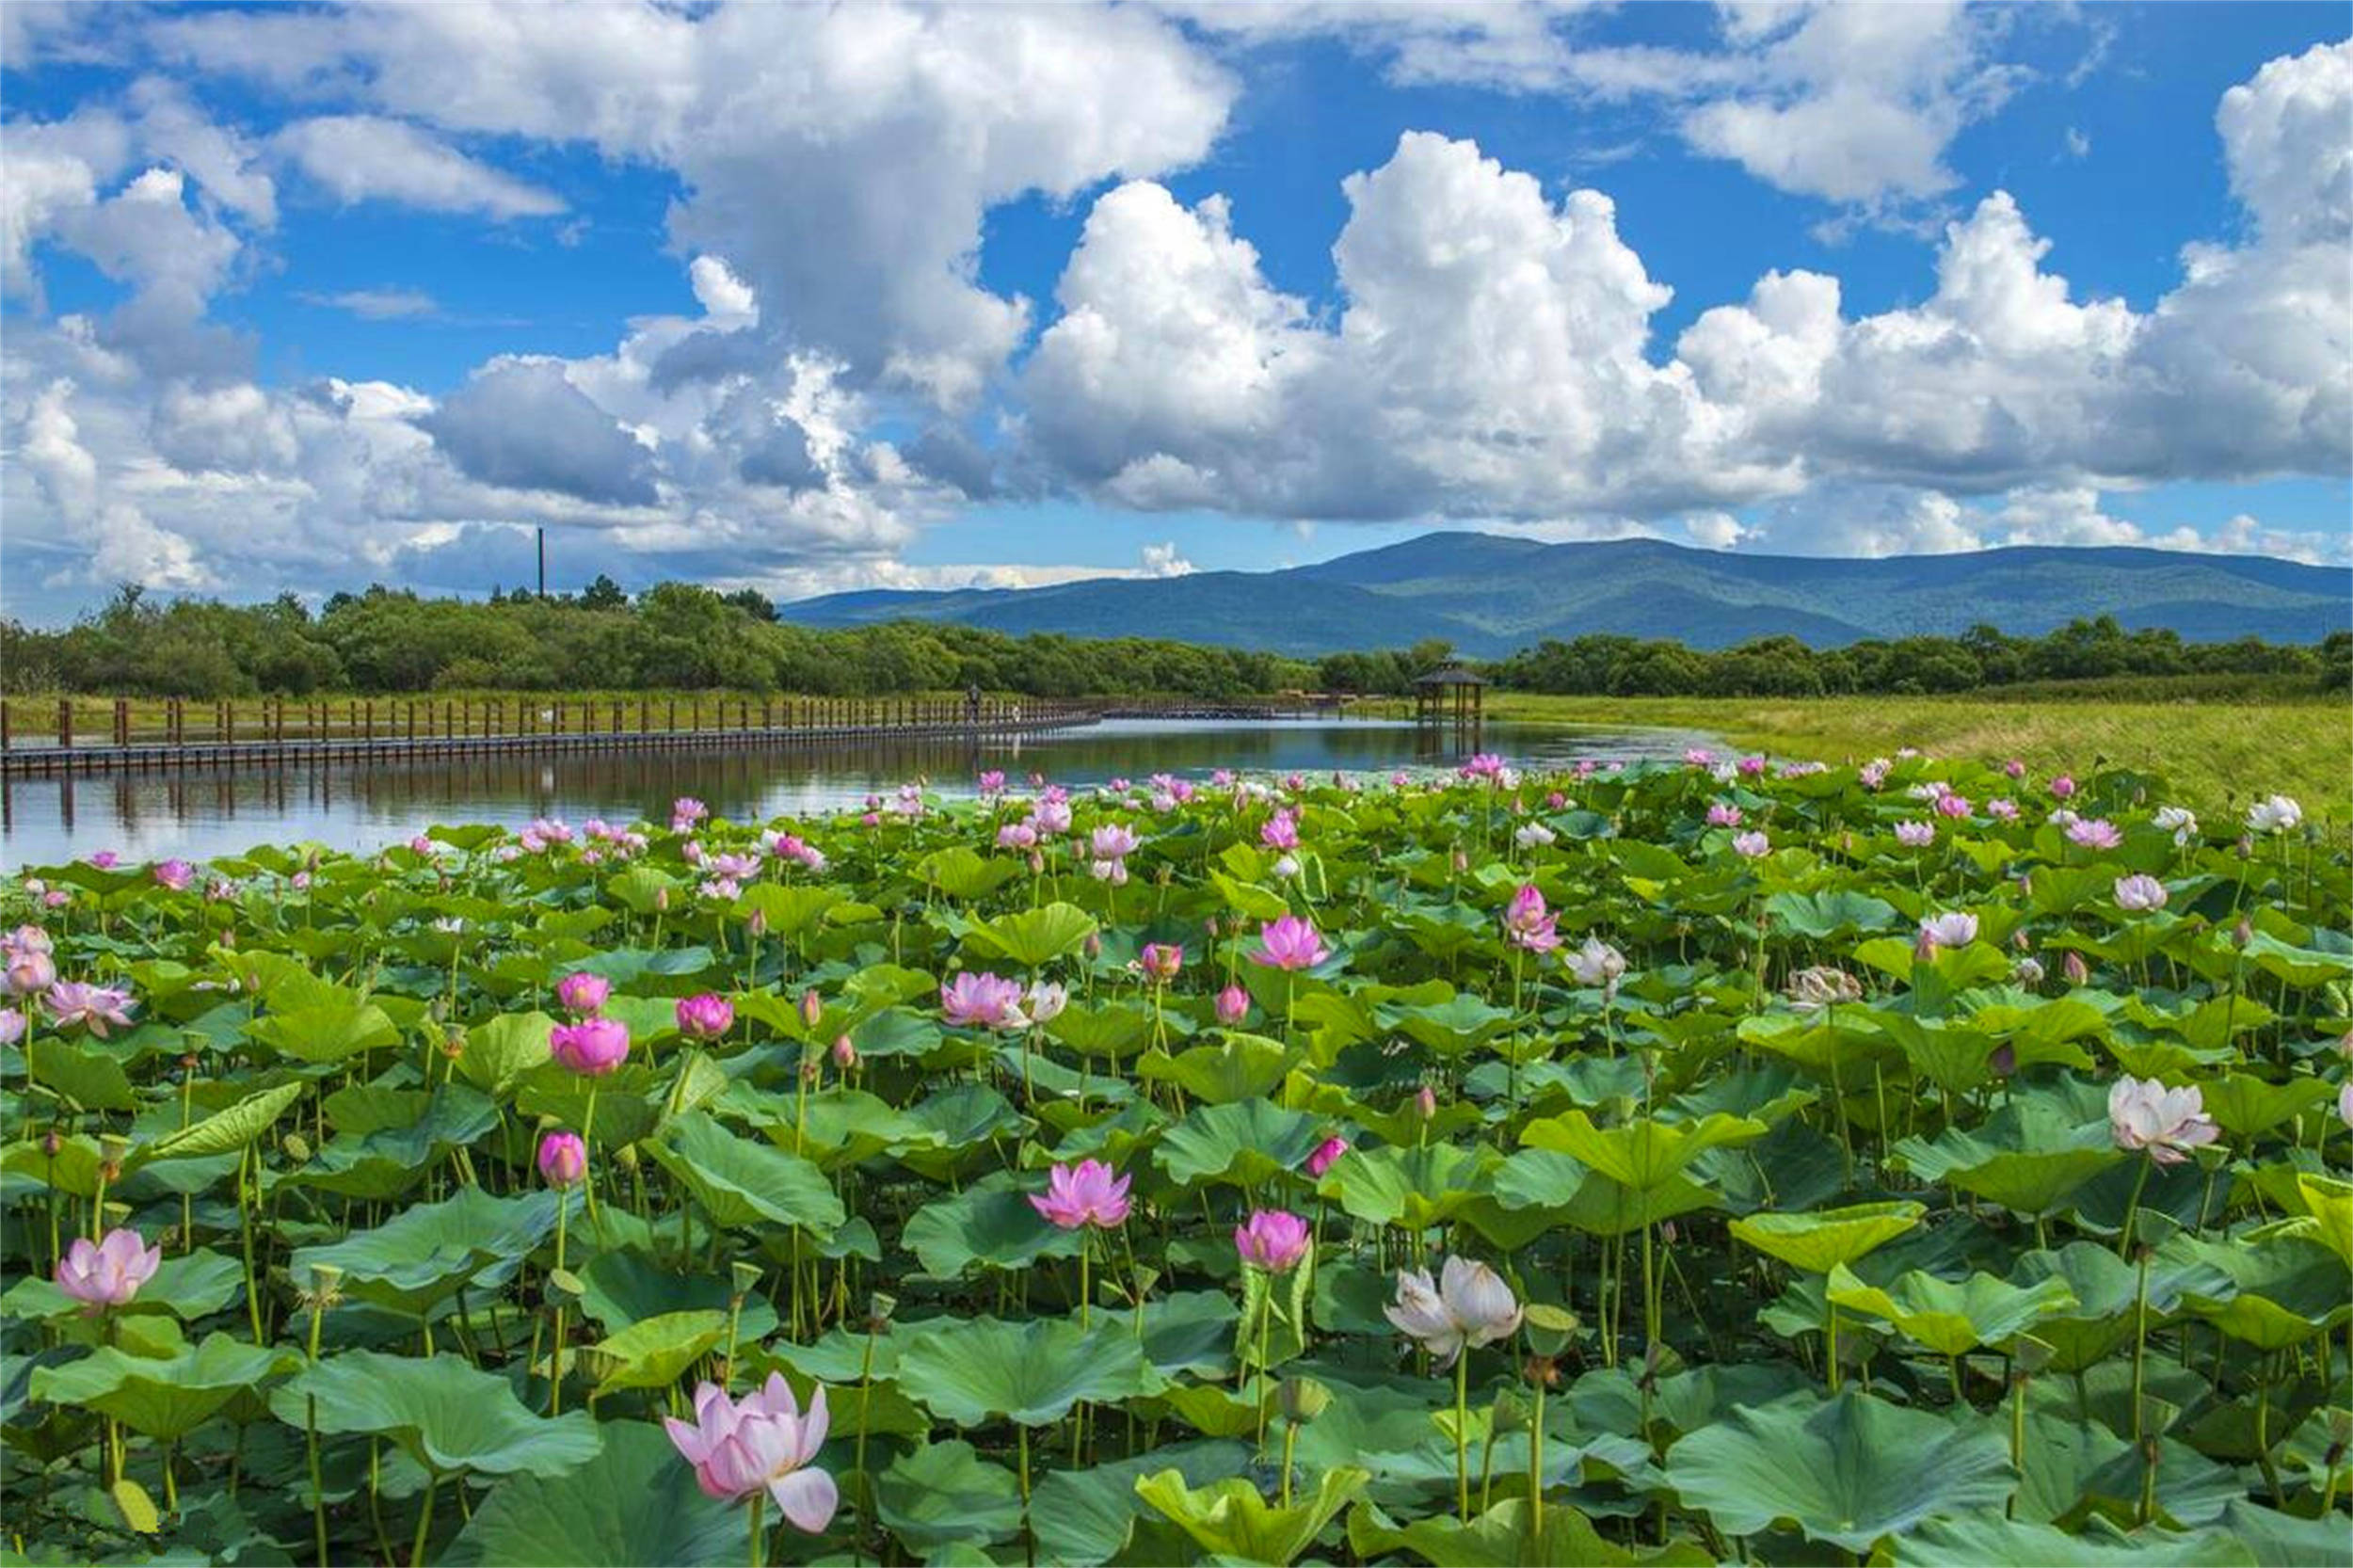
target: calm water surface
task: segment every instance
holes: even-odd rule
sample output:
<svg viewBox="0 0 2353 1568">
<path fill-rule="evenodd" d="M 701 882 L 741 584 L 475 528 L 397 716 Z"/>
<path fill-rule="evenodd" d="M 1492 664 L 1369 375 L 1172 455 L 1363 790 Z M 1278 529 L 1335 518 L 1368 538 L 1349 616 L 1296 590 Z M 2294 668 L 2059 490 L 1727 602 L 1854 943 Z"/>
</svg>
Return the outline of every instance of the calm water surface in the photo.
<svg viewBox="0 0 2353 1568">
<path fill-rule="evenodd" d="M 176 855 L 199 860 L 268 842 L 312 840 L 344 851 L 376 849 L 438 823 L 486 821 L 519 825 L 542 815 L 568 820 L 665 818 L 671 799 L 690 793 L 736 822 L 826 812 L 923 776 L 943 795 L 969 794 L 979 770 L 1002 768 L 1016 784 L 1032 770 L 1071 787 L 1165 772 L 1199 778 L 1221 767 L 1250 773 L 1377 773 L 1449 765 L 1471 748 L 1467 735 L 1381 721 L 1115 721 L 1043 736 L 988 738 L 980 743 L 939 737 L 825 748 L 675 750 L 428 760 L 396 765 L 291 766 L 0 780 L 0 865 L 50 865 L 106 848 L 140 861 Z M 1709 737 L 1674 729 L 1488 724 L 1474 749 L 1499 752 L 1525 768 L 1560 767 L 1580 760 L 1674 757 Z"/>
</svg>

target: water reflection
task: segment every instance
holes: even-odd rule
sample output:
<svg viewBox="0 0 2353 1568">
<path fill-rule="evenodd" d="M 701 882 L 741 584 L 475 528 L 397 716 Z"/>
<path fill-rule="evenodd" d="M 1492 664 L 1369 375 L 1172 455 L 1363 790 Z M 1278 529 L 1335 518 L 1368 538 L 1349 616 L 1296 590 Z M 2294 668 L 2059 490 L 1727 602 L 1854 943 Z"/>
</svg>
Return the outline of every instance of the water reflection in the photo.
<svg viewBox="0 0 2353 1568">
<path fill-rule="evenodd" d="M 692 793 L 736 821 L 826 811 L 923 776 L 943 793 L 968 793 L 979 770 L 1000 767 L 1017 782 L 1032 770 L 1074 787 L 1165 772 L 1199 778 L 1221 767 L 1254 773 L 1378 772 L 1451 764 L 1474 745 L 1469 733 L 1372 721 L 1244 723 L 1134 720 L 1042 736 L 967 738 L 931 736 L 821 749 L 696 749 L 529 756 L 494 754 L 374 766 L 293 766 L 0 780 L 0 863 L 43 865 L 109 848 L 134 859 L 232 854 L 262 841 L 316 840 L 340 849 L 365 849 L 404 839 L 430 824 L 488 820 L 516 825 L 544 814 L 572 821 L 664 816 L 673 797 Z M 1487 725 L 1475 746 L 1501 753 L 1522 766 L 1559 767 L 1588 758 L 1610 760 L 1673 756 L 1707 738 L 1679 729 Z"/>
</svg>

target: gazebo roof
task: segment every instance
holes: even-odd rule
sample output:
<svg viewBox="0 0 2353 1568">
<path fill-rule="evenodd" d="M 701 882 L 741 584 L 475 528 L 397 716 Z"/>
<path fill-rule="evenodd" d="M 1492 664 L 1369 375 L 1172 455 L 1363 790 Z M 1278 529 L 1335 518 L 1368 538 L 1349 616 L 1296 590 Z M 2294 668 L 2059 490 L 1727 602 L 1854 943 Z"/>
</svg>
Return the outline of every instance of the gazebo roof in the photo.
<svg viewBox="0 0 2353 1568">
<path fill-rule="evenodd" d="M 1417 678 L 1415 684 L 1418 687 L 1459 686 L 1482 686 L 1489 683 L 1486 679 L 1461 665 L 1449 665 Z"/>
</svg>

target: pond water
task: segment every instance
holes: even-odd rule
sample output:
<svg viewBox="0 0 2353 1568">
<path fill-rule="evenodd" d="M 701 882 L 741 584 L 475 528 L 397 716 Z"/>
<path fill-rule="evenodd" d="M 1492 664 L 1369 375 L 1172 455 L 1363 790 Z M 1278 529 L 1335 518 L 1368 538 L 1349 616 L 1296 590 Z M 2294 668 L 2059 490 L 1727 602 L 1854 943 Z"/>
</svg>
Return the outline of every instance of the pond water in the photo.
<svg viewBox="0 0 2353 1568">
<path fill-rule="evenodd" d="M 391 765 L 296 765 L 0 780 L 0 866 L 50 865 L 108 848 L 135 861 L 179 856 L 199 861 L 266 842 L 314 840 L 337 849 L 366 850 L 404 840 L 434 823 L 494 822 L 517 826 L 541 815 L 571 821 L 665 819 L 672 798 L 693 794 L 732 821 L 762 820 L 848 807 L 920 776 L 944 795 L 970 794 L 979 771 L 1002 768 L 1016 786 L 1032 771 L 1070 787 L 1166 772 L 1200 779 L 1220 767 L 1254 774 L 1367 772 L 1449 766 L 1471 750 L 1498 752 L 1524 768 L 1557 768 L 1579 761 L 1673 757 L 1710 737 L 1678 729 L 1489 724 L 1479 734 L 1369 720 L 1262 722 L 1129 720 L 1025 737 L 925 738 L 809 748 L 741 747 L 424 760 Z"/>
</svg>

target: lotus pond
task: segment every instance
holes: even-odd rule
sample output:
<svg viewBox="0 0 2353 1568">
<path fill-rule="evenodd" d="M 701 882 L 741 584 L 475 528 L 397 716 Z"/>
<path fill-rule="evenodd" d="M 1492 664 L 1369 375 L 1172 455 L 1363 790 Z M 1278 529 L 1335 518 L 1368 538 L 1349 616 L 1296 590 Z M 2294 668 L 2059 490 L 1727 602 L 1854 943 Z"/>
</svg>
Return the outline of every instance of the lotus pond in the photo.
<svg viewBox="0 0 2353 1568">
<path fill-rule="evenodd" d="M 2200 824 L 2146 776 L 2057 778 L 1913 756 L 1841 769 L 1694 758 L 1521 777 L 1490 758 L 1438 778 L 1114 782 L 1064 795 L 1041 780 L 948 805 L 912 787 L 861 813 L 738 824 L 684 801 L 665 824 L 445 827 L 373 856 L 275 846 L 211 862 L 35 868 L 8 888 L 1 1496 L 9 1561 L 269 1563 L 2332 1563 L 2353 1555 L 2352 892 L 2346 843 L 2280 797 Z"/>
</svg>

